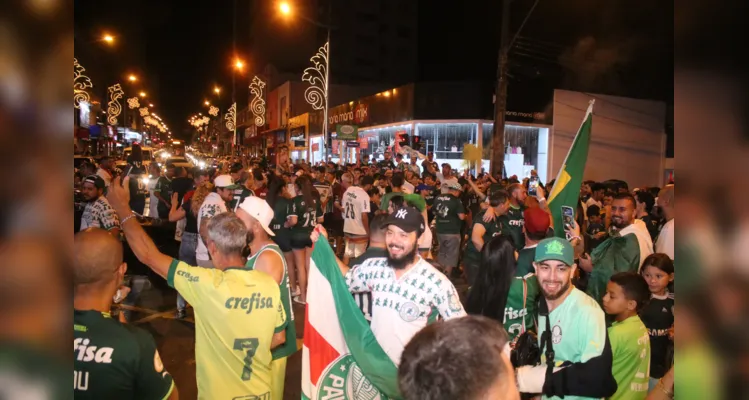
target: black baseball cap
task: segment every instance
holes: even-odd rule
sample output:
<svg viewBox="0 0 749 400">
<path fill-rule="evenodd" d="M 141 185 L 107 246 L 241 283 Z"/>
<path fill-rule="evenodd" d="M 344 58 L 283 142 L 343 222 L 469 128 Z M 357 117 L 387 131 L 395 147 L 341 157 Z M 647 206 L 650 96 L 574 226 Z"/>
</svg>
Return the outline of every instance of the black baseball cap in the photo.
<svg viewBox="0 0 749 400">
<path fill-rule="evenodd" d="M 422 232 L 425 230 L 424 219 L 421 213 L 416 207 L 407 206 L 399 209 L 390 214 L 382 225 L 383 229 L 388 227 L 390 225 L 394 225 L 406 232 L 412 232 L 417 231 Z"/>
<path fill-rule="evenodd" d="M 90 183 L 94 185 L 97 189 L 104 189 L 106 186 L 104 179 L 97 175 L 89 175 L 84 178 L 84 179 L 82 183 Z"/>
</svg>

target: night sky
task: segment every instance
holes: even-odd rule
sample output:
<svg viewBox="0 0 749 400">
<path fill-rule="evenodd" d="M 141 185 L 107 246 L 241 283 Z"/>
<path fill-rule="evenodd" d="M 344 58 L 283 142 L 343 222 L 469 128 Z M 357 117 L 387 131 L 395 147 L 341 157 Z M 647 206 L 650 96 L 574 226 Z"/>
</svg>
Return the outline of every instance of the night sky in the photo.
<svg viewBox="0 0 749 400">
<path fill-rule="evenodd" d="M 267 59 L 261 54 L 249 55 L 252 1 L 275 2 L 271 0 L 236 0 L 236 14 L 232 0 L 194 1 L 154 0 L 103 1 L 75 0 L 75 54 L 91 78 L 99 95 L 104 97 L 106 87 L 114 82 L 126 82 L 126 74 L 135 73 L 140 79 L 139 83 L 122 85 L 128 98 L 140 90 L 146 90 L 157 111 L 177 136 L 189 137 L 188 115 L 207 110 L 201 105 L 205 99 L 218 101 L 211 91 L 215 84 L 222 87 L 221 109 L 230 104 L 233 15 L 236 21 L 236 47 L 245 59 Z M 668 101 L 673 102 L 673 3 L 652 1 L 596 0 L 540 0 L 511 49 L 510 101 L 530 104 L 547 101 L 533 93 L 543 93 L 554 87 Z M 419 0 L 418 79 L 423 81 L 462 80 L 484 81 L 491 86 L 496 74 L 501 4 L 498 0 L 451 2 L 448 8 L 428 0 Z M 516 30 L 535 0 L 515 0 L 512 4 L 512 31 Z M 296 65 L 303 65 L 310 55 L 288 46 L 287 61 L 300 58 Z M 116 45 L 112 48 L 96 41 L 104 31 L 117 35 Z M 237 98 L 246 97 L 246 85 L 238 85 Z M 347 4 L 342 0 L 334 0 L 334 8 Z"/>
</svg>

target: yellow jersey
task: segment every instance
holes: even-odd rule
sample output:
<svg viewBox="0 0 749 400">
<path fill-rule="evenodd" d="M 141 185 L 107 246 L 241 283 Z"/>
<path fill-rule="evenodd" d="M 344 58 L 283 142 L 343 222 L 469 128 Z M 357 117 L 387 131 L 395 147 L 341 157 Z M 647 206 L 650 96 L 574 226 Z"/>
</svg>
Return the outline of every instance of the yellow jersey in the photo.
<svg viewBox="0 0 749 400">
<path fill-rule="evenodd" d="M 270 400 L 271 382 L 271 343 L 273 335 L 284 330 L 287 323 L 278 285 L 267 273 L 238 267 L 221 270 L 191 266 L 175 259 L 171 263 L 167 278 L 168 284 L 177 290 L 193 308 L 195 313 L 196 340 L 195 349 L 198 398 L 219 399 Z"/>
</svg>

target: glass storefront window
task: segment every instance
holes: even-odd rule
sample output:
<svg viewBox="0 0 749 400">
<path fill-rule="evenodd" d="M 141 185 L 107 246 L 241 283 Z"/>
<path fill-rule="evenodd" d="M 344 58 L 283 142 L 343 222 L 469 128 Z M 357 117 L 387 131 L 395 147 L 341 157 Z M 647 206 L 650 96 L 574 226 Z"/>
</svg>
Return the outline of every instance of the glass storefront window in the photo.
<svg viewBox="0 0 749 400">
<path fill-rule="evenodd" d="M 549 129 L 544 127 L 536 127 L 505 124 L 505 148 L 503 152 L 505 156 L 505 167 L 507 176 L 517 175 L 520 180 L 530 176 L 530 170 L 536 169 L 542 182 L 547 182 L 548 144 Z M 488 172 L 491 158 L 493 123 L 482 123 L 482 164 Z"/>
<path fill-rule="evenodd" d="M 416 125 L 416 135 L 421 137 L 422 147 L 427 152 L 435 152 L 435 159 L 454 160 L 462 160 L 463 147 L 467 144 L 477 144 L 478 123 L 420 123 Z"/>
<path fill-rule="evenodd" d="M 359 131 L 359 138 L 368 138 L 368 146 L 360 150 L 366 154 L 369 154 L 371 161 L 384 160 L 384 153 L 386 149 L 392 145 L 395 139 L 395 133 L 399 131 L 405 131 L 407 135 L 412 135 L 412 125 L 408 124 L 409 125 L 400 125 Z"/>
<path fill-rule="evenodd" d="M 315 164 L 323 160 L 323 140 L 322 136 L 317 136 L 315 137 L 310 137 L 309 143 L 310 149 L 310 163 Z M 316 147 L 316 151 L 312 149 Z"/>
</svg>

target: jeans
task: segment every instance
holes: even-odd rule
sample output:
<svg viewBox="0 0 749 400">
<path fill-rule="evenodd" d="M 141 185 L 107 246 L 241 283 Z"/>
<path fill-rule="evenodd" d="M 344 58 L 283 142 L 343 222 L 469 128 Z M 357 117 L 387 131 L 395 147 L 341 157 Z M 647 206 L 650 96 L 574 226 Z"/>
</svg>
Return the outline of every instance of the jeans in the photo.
<svg viewBox="0 0 749 400">
<path fill-rule="evenodd" d="M 197 265 L 196 255 L 196 251 L 198 240 L 198 233 L 183 232 L 182 239 L 179 249 L 179 254 L 178 256 L 179 260 L 191 266 Z M 181 310 L 186 308 L 187 303 L 183 297 L 178 292 L 177 297 L 177 308 Z"/>
<path fill-rule="evenodd" d="M 460 254 L 461 234 L 438 234 L 437 236 L 439 244 L 439 249 L 437 259 L 443 268 L 450 269 L 457 267 Z"/>
<path fill-rule="evenodd" d="M 132 307 L 136 305 L 143 290 L 148 286 L 150 286 L 150 282 L 147 276 L 143 275 L 129 275 L 130 279 L 129 286 L 131 290 L 127 296 L 122 302 L 123 305 L 127 305 Z M 129 321 L 132 312 L 129 310 L 123 310 L 126 319 Z"/>
</svg>

